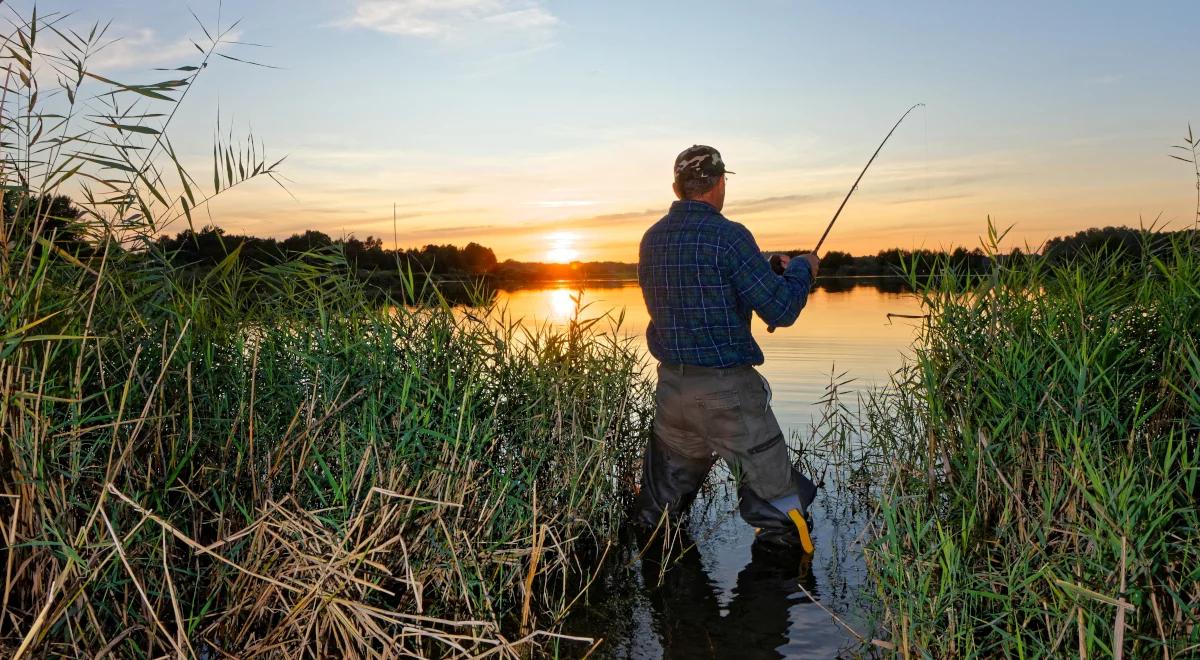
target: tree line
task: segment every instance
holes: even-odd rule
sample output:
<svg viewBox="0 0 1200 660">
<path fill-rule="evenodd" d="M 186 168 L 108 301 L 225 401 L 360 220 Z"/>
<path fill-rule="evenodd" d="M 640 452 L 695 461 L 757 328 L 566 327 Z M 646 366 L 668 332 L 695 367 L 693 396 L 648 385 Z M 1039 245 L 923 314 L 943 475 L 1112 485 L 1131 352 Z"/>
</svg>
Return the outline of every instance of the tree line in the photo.
<svg viewBox="0 0 1200 660">
<path fill-rule="evenodd" d="M 237 250 L 246 263 L 262 266 L 275 265 L 313 253 L 326 252 L 341 253 L 352 270 L 361 275 L 367 275 L 373 272 L 400 270 L 446 276 L 485 276 L 498 265 L 493 249 L 471 242 L 464 246 L 428 244 L 420 248 L 402 249 L 384 249 L 381 238 L 370 236 L 363 240 L 352 236 L 337 240 L 322 231 L 310 230 L 295 234 L 285 239 L 265 238 L 227 233 L 224 229 L 209 225 L 198 231 L 190 229 L 179 232 L 174 237 L 160 236 L 156 242 L 178 265 L 215 266 Z"/>
<path fill-rule="evenodd" d="M 252 270 L 270 267 L 315 254 L 339 256 L 357 278 L 392 290 L 400 272 L 440 282 L 483 280 L 513 284 L 565 280 L 604 280 L 637 278 L 636 264 L 619 262 L 576 262 L 568 264 L 497 260 L 493 249 L 471 241 L 465 246 L 429 244 L 419 248 L 385 249 L 381 237 L 358 238 L 352 235 L 336 239 L 321 231 L 309 230 L 281 239 L 234 234 L 211 224 L 197 231 L 189 228 L 170 236 L 158 236 L 152 245 L 176 266 L 188 270 L 207 271 L 236 253 L 239 264 Z M 869 256 L 833 250 L 822 255 L 821 275 L 835 277 L 892 276 L 914 267 L 918 274 L 928 273 L 945 262 L 962 273 L 982 273 L 991 268 L 993 259 L 1010 259 L 1028 256 L 1018 247 L 1003 255 L 988 255 L 982 250 L 959 247 L 951 251 L 886 249 Z M 1037 253 L 1054 265 L 1080 258 L 1140 258 L 1145 251 L 1159 252 L 1170 248 L 1172 236 L 1189 235 L 1195 240 L 1196 230 L 1168 232 L 1109 226 L 1084 230 L 1048 240 Z M 97 254 L 96 240 L 87 232 L 88 220 L 67 196 L 25 196 L 7 190 L 3 197 L 4 217 L 16 223 L 24 218 L 41 217 L 48 225 L 42 235 L 54 236 L 53 247 L 80 258 Z M 808 251 L 799 249 L 784 252 L 792 257 Z"/>
<path fill-rule="evenodd" d="M 927 274 L 939 266 L 947 263 L 959 273 L 984 273 L 991 268 L 993 260 L 1010 260 L 1039 255 L 1053 265 L 1059 265 L 1083 258 L 1117 258 L 1140 259 L 1146 251 L 1158 255 L 1171 248 L 1174 237 L 1189 237 L 1195 240 L 1197 236 L 1196 230 L 1184 230 L 1172 232 L 1108 226 L 1101 228 L 1089 228 L 1070 235 L 1052 238 L 1042 245 L 1039 250 L 1027 253 L 1019 247 L 1014 247 L 1006 254 L 987 254 L 979 247 L 969 250 L 961 246 L 951 251 L 886 249 L 871 255 L 855 255 L 841 251 L 830 251 L 821 256 L 821 275 L 836 276 L 882 276 L 893 275 L 913 267 L 918 274 Z M 809 250 L 791 250 L 786 253 L 792 256 L 805 253 Z"/>
<path fill-rule="evenodd" d="M 991 258 L 978 248 L 970 250 L 960 247 L 950 252 L 929 250 L 904 250 L 897 248 L 882 250 L 873 255 L 855 255 L 842 251 L 830 251 L 821 255 L 820 274 L 824 276 L 849 277 L 866 276 L 895 276 L 914 264 L 918 273 L 929 273 L 939 264 L 948 261 L 957 271 L 965 273 L 981 273 L 991 267 Z M 790 250 L 785 253 L 793 257 L 809 250 Z M 1020 255 L 1020 249 L 1013 252 Z"/>
</svg>

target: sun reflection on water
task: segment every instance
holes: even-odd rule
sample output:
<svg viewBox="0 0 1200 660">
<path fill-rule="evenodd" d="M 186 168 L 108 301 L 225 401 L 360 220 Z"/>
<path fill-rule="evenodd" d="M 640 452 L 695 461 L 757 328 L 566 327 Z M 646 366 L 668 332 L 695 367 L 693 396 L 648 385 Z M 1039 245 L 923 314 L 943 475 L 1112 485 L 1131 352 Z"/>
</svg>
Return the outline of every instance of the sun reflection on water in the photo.
<svg viewBox="0 0 1200 660">
<path fill-rule="evenodd" d="M 546 319 L 554 323 L 567 323 L 573 316 L 575 309 L 574 291 L 566 288 L 550 289 L 541 292 L 545 299 Z"/>
</svg>

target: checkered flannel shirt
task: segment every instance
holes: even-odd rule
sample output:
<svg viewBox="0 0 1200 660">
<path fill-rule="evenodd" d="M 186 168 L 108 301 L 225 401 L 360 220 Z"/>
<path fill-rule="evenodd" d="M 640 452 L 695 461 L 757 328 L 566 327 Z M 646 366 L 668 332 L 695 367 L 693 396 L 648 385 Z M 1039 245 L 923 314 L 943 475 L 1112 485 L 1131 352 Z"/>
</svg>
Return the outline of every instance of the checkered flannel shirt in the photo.
<svg viewBox="0 0 1200 660">
<path fill-rule="evenodd" d="M 648 349 L 660 362 L 721 368 L 762 364 L 765 356 L 751 334 L 751 311 L 771 326 L 791 326 L 804 306 L 813 280 L 810 266 L 805 259 L 793 259 L 782 276 L 774 274 L 747 227 L 727 219 L 708 203 L 691 200 L 676 201 L 664 217 L 648 229 L 641 241 L 638 271 L 639 281 L 651 320 L 647 330 Z"/>
</svg>

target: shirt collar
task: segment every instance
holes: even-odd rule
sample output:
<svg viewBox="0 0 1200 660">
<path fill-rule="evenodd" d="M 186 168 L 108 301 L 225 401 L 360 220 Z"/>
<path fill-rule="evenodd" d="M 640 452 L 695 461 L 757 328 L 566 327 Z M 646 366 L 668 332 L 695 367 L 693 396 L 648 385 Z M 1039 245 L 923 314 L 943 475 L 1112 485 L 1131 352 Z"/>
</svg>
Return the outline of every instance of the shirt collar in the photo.
<svg viewBox="0 0 1200 660">
<path fill-rule="evenodd" d="M 705 202 L 697 200 L 677 200 L 671 204 L 670 211 L 720 213 L 715 207 Z"/>
</svg>

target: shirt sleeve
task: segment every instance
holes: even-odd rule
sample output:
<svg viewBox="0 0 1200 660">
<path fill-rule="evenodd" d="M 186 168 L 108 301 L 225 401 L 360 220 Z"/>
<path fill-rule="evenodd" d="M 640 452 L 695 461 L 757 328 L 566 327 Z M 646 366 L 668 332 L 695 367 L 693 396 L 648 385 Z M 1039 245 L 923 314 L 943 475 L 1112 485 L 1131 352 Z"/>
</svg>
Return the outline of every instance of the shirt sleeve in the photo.
<svg viewBox="0 0 1200 660">
<path fill-rule="evenodd" d="M 805 305 L 813 281 L 811 269 L 806 259 L 793 258 L 782 275 L 775 274 L 747 228 L 737 223 L 731 223 L 734 229 L 729 234 L 729 241 L 724 254 L 727 271 L 731 282 L 738 296 L 748 304 L 768 326 L 785 327 L 792 325 Z"/>
</svg>

